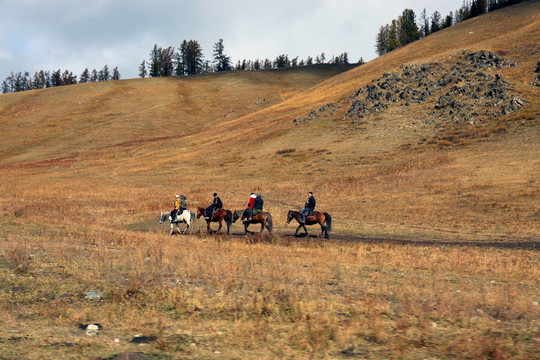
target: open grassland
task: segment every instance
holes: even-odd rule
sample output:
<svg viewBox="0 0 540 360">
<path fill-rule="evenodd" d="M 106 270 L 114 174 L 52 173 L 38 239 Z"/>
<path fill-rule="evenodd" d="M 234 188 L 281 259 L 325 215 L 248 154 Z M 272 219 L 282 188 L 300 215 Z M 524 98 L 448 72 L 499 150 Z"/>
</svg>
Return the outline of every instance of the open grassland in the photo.
<svg viewBox="0 0 540 360">
<path fill-rule="evenodd" d="M 504 250 L 463 247 L 428 247 L 415 245 L 348 243 L 294 240 L 269 236 L 250 238 L 215 236 L 165 237 L 161 234 L 139 234 L 123 230 L 101 230 L 82 225 L 84 230 L 68 228 L 56 234 L 54 230 L 36 229 L 31 236 L 6 236 L 0 245 L 7 251 L 1 261 L 1 305 L 4 318 L 0 326 L 1 358 L 98 358 L 126 352 L 143 352 L 156 358 L 479 358 L 535 358 L 537 354 L 540 311 L 538 253 L 525 250 Z M 98 322 L 104 329 L 95 337 L 88 336 L 76 325 Z M 156 338 L 147 346 L 129 343 L 136 333 Z M 104 298 L 95 300 L 84 298 L 88 291 L 100 291 Z"/>
<path fill-rule="evenodd" d="M 539 276 L 540 192 L 540 91 L 531 84 L 540 54 L 540 2 L 533 1 L 466 21 L 358 67 L 324 66 L 287 69 L 283 71 L 232 72 L 186 78 L 125 80 L 72 86 L 0 96 L 0 307 L 4 320 L 0 325 L 0 359 L 108 358 L 121 352 L 143 352 L 150 358 L 536 358 L 540 344 Z M 520 110 L 477 123 L 455 122 L 432 115 L 436 100 L 388 107 L 385 111 L 362 119 L 344 119 L 351 94 L 387 73 L 398 73 L 402 64 L 450 63 L 462 51 L 487 50 L 517 64 L 513 67 L 484 70 L 489 77 L 498 74 L 511 84 L 511 94 L 526 101 Z M 250 191 L 262 192 L 266 210 L 273 214 L 276 233 L 259 237 L 241 237 L 242 226 L 234 223 L 231 236 L 202 234 L 206 226 L 199 220 L 192 235 L 168 237 L 168 224 L 158 225 L 158 213 L 171 210 L 174 193 L 186 194 L 189 209 L 210 204 L 212 192 L 218 192 L 228 210 L 244 209 Z M 331 241 L 314 238 L 290 238 L 296 225 L 285 223 L 286 212 L 303 206 L 307 191 L 314 191 L 319 209 L 333 216 Z M 292 121 L 331 102 L 340 106 L 334 114 L 303 123 Z M 98 336 L 87 336 L 77 325 L 98 322 L 104 327 Z M 128 341 L 137 333 L 156 338 L 148 345 L 135 345 Z M 84 297 L 89 291 L 101 292 L 103 298 L 94 300 Z"/>
</svg>

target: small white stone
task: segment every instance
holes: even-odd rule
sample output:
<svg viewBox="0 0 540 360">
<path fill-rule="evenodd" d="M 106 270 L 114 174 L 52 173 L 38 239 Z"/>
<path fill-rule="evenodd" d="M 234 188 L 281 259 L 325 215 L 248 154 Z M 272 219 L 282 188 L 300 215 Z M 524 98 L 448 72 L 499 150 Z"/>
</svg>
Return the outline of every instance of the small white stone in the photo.
<svg viewBox="0 0 540 360">
<path fill-rule="evenodd" d="M 116 343 L 120 343 L 120 339 L 119 338 L 115 338 L 114 341 Z"/>
</svg>

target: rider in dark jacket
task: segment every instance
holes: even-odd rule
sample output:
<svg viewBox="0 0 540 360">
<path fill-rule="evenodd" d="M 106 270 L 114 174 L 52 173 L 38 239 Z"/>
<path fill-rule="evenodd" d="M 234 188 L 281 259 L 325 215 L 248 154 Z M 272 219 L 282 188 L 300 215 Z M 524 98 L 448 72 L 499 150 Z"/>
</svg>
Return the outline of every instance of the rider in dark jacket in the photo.
<svg viewBox="0 0 540 360">
<path fill-rule="evenodd" d="M 306 223 L 305 222 L 306 213 L 308 213 L 315 210 L 316 201 L 314 197 L 312 192 L 308 192 L 308 200 L 305 204 L 305 208 L 301 211 L 302 221 L 302 223 Z"/>
<path fill-rule="evenodd" d="M 257 215 L 257 214 L 263 210 L 263 206 L 264 202 L 261 196 L 261 194 L 257 194 L 257 196 L 255 199 L 253 206 L 253 216 Z"/>
<path fill-rule="evenodd" d="M 217 192 L 213 194 L 214 198 L 212 204 L 206 209 L 205 214 L 205 218 L 209 219 L 209 218 L 213 217 L 214 212 L 222 208 L 222 203 L 221 199 L 217 196 Z"/>
</svg>

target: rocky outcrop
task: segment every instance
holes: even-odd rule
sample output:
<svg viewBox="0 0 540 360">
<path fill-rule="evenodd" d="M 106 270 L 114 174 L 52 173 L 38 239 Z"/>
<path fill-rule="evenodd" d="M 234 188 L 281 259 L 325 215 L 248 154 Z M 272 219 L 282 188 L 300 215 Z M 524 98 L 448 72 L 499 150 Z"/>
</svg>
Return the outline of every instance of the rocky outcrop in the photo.
<svg viewBox="0 0 540 360">
<path fill-rule="evenodd" d="M 537 68 L 535 69 L 535 73 L 537 74 L 532 84 L 536 86 L 540 86 L 540 62 L 537 63 Z"/>
<path fill-rule="evenodd" d="M 336 104 L 331 103 L 294 120 L 298 124 L 315 120 L 323 116 L 334 114 L 340 106 L 346 108 L 344 119 L 355 119 L 369 117 L 382 112 L 391 106 L 411 106 L 426 102 L 433 104 L 431 116 L 438 121 L 470 122 L 471 117 L 478 121 L 488 117 L 495 117 L 508 114 L 524 106 L 525 102 L 513 93 L 513 85 L 496 71 L 500 69 L 514 66 L 517 64 L 485 50 L 471 53 L 462 51 L 441 62 L 435 62 L 419 65 L 415 63 L 401 66 L 398 71 L 384 74 L 367 85 L 358 89 L 349 97 Z"/>
</svg>

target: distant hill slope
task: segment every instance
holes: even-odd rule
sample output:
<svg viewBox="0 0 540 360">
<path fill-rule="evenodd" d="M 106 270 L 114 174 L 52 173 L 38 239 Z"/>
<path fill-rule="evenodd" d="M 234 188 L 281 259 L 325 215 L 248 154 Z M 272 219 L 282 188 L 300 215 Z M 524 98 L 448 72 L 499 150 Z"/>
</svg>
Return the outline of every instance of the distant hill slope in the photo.
<svg viewBox="0 0 540 360">
<path fill-rule="evenodd" d="M 0 96 L 0 156 L 1 180 L 14 193 L 26 198 L 39 188 L 40 201 L 64 202 L 49 214 L 51 221 L 64 216 L 74 198 L 89 197 L 92 203 L 84 212 L 104 226 L 125 226 L 121 213 L 129 209 L 140 224 L 150 224 L 156 211 L 169 206 L 170 195 L 180 191 L 188 195 L 190 206 L 207 205 L 211 193 L 219 192 L 227 208 L 244 208 L 246 195 L 255 190 L 264 193 L 265 208 L 273 213 L 277 230 L 287 228 L 283 221 L 287 210 L 302 206 L 306 191 L 315 191 L 320 209 L 333 213 L 335 232 L 383 236 L 505 240 L 525 238 L 539 240 L 540 196 L 540 87 L 533 85 L 540 56 L 540 2 L 533 1 L 495 11 L 463 22 L 357 67 L 321 66 L 272 71 L 234 72 L 182 79 L 145 79 L 80 85 Z M 7 209 L 19 200 L 15 197 L 3 203 Z"/>
<path fill-rule="evenodd" d="M 154 78 L 90 83 L 26 92 L 0 95 L 0 121 L 2 127 L 0 161 L 20 161 L 66 155 L 97 149 L 106 146 L 146 138 L 174 136 L 189 133 L 258 111 L 280 102 L 326 79 L 354 67 L 353 65 L 323 65 L 266 71 L 236 71 L 183 78 Z"/>
</svg>

